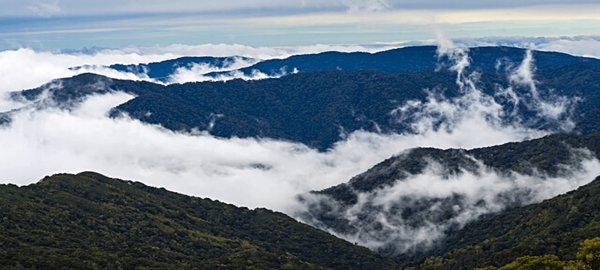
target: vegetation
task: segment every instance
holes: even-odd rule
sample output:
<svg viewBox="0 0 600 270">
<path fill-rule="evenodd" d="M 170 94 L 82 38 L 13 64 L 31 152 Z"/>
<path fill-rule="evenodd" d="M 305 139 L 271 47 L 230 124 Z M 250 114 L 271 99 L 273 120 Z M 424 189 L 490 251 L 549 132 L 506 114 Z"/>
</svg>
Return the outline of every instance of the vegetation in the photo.
<svg viewBox="0 0 600 270">
<path fill-rule="evenodd" d="M 556 255 L 532 256 L 528 256 L 520 257 L 514 262 L 497 269 L 496 267 L 490 266 L 483 268 L 476 268 L 476 270 L 537 270 L 541 269 L 554 270 L 585 270 L 600 269 L 600 236 L 593 239 L 587 239 L 580 243 L 581 246 L 577 254 L 577 260 L 573 261 L 561 261 Z"/>
<path fill-rule="evenodd" d="M 449 237 L 444 240 L 437 249 L 430 251 L 428 255 L 443 254 L 413 262 L 412 266 L 419 266 L 419 269 L 460 269 L 489 266 L 499 267 L 512 263 L 519 257 L 530 256 L 522 259 L 522 263 L 532 263 L 536 261 L 556 261 L 555 257 L 561 260 L 571 261 L 584 259 L 581 254 L 585 254 L 586 261 L 589 253 L 598 253 L 599 239 L 587 240 L 600 236 L 600 176 L 592 182 L 576 190 L 540 203 L 516 208 L 493 217 L 474 222 L 457 231 L 452 232 Z M 428 266 L 434 258 L 441 263 L 433 266 Z M 597 257 L 589 257 L 589 263 L 595 263 Z M 583 240 L 579 255 L 578 248 Z"/>
<path fill-rule="evenodd" d="M 63 174 L 46 177 L 38 183 L 28 186 L 0 185 L 0 269 L 7 269 L 246 269 L 384 269 L 393 268 L 395 264 L 390 260 L 368 250 L 334 237 L 327 233 L 297 222 L 283 214 L 263 209 L 252 210 L 205 199 L 186 196 L 134 182 L 111 179 L 95 173 L 87 172 L 75 175 Z"/>
<path fill-rule="evenodd" d="M 403 181 L 411 175 L 421 174 L 432 161 L 438 163 L 443 170 L 441 177 L 469 172 L 476 175 L 480 172 L 479 161 L 500 175 L 515 172 L 526 175 L 536 174 L 545 177 L 567 176 L 574 174 L 569 169 L 580 169 L 583 160 L 600 156 L 600 132 L 583 136 L 579 135 L 557 134 L 538 139 L 470 150 L 421 148 L 412 149 L 384 161 L 365 172 L 352 178 L 349 182 L 314 193 L 328 196 L 318 200 L 305 200 L 309 211 L 298 214 L 315 225 L 343 234 L 355 234 L 365 226 L 376 230 L 377 217 L 383 215 L 392 226 L 420 226 L 427 222 L 447 225 L 458 213 L 453 209 L 453 205 L 461 205 L 461 196 L 457 195 L 446 198 L 397 198 L 398 203 L 388 210 L 370 204 L 366 195 L 358 208 L 358 193 L 369 194 Z M 575 259 L 577 242 L 600 235 L 600 200 L 600 188 L 597 181 L 575 192 L 535 205 L 519 207 L 526 199 L 527 191 L 522 195 L 510 193 L 511 199 L 505 202 L 508 211 L 497 216 L 472 223 L 461 229 L 461 226 L 447 226 L 447 237 L 433 249 L 403 254 L 394 258 L 399 262 L 422 269 L 460 269 L 470 266 L 493 265 L 497 267 L 510 262 L 523 255 L 539 256 L 547 254 L 570 260 Z M 356 219 L 348 216 L 345 211 L 351 207 Z M 396 255 L 387 248 L 378 251 L 388 255 Z M 393 218 L 394 213 L 402 217 Z M 401 224 L 392 223 L 399 219 Z"/>
</svg>

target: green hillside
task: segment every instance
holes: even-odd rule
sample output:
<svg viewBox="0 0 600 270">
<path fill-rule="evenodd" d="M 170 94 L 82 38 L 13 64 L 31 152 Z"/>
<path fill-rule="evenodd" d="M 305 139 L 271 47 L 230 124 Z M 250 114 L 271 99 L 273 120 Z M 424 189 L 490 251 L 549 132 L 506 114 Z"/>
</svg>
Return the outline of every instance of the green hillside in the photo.
<svg viewBox="0 0 600 270">
<path fill-rule="evenodd" d="M 442 244 L 443 248 L 450 251 L 441 256 L 424 259 L 412 264 L 418 269 L 470 269 L 487 266 L 501 267 L 515 261 L 518 257 L 553 255 L 564 261 L 573 261 L 577 259 L 576 255 L 580 247 L 580 242 L 600 236 L 600 176 L 591 183 L 578 189 L 537 204 L 516 208 L 493 217 L 472 223 L 460 230 L 452 233 Z"/>
<path fill-rule="evenodd" d="M 0 268 L 5 269 L 222 269 L 387 269 L 395 267 L 392 261 L 370 251 L 298 222 L 283 214 L 264 209 L 251 210 L 211 200 L 191 197 L 144 185 L 136 182 L 113 179 L 91 172 L 76 174 L 62 174 L 44 178 L 38 183 L 28 186 L 0 185 Z"/>
</svg>

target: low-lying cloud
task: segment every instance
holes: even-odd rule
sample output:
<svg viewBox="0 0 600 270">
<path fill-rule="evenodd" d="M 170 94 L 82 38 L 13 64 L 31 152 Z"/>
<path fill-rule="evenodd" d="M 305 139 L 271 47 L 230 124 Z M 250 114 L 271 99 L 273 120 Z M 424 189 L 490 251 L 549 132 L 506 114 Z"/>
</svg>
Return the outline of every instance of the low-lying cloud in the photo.
<svg viewBox="0 0 600 270">
<path fill-rule="evenodd" d="M 158 82 L 144 75 L 130 72 L 121 72 L 105 67 L 113 64 L 135 64 L 157 62 L 185 56 L 210 56 L 219 57 L 240 56 L 260 60 L 284 58 L 294 55 L 316 53 L 327 51 L 358 52 L 376 52 L 396 47 L 384 45 L 371 46 L 341 45 L 317 45 L 285 48 L 253 47 L 234 44 L 230 45 L 222 44 L 217 45 L 209 44 L 194 46 L 176 44 L 168 46 L 142 47 L 125 47 L 118 50 L 108 49 L 93 50 L 92 53 L 86 54 L 82 53 L 40 52 L 29 49 L 9 50 L 0 52 L 0 94 L 11 91 L 17 91 L 38 87 L 54 79 L 68 77 L 87 72 L 95 73 L 118 79 L 141 80 Z M 202 75 L 210 72 L 223 70 L 208 66 L 192 66 L 188 68 L 183 68 L 171 78 L 170 83 L 182 83 L 192 81 L 200 81 L 210 79 Z M 239 61 L 230 65 L 231 69 L 247 66 L 250 62 Z M 236 77 L 228 76 L 220 79 L 231 79 Z M 71 69 L 74 67 L 83 67 L 78 69 Z"/>
<path fill-rule="evenodd" d="M 411 121 L 415 132 L 404 134 L 382 134 L 359 131 L 350 134 L 327 152 L 319 152 L 301 144 L 265 139 L 216 138 L 204 132 L 178 133 L 124 116 L 114 119 L 106 117 L 111 108 L 134 97 L 117 91 L 104 95 L 91 96 L 76 107 L 62 109 L 54 107 L 36 108 L 5 99 L 0 102 L 1 111 L 22 108 L 12 112 L 12 123 L 0 127 L 0 169 L 3 173 L 3 183 L 32 184 L 47 175 L 66 172 L 73 173 L 89 170 L 124 179 L 131 179 L 190 195 L 210 198 L 249 207 L 265 207 L 294 214 L 301 206 L 294 199 L 297 194 L 318 190 L 342 183 L 389 157 L 412 147 L 471 148 L 487 146 L 543 136 L 549 132 L 530 128 L 516 119 L 507 124 L 510 115 L 489 96 L 484 95 L 476 86 L 477 74 L 464 71 L 469 62 L 468 50 L 455 47 L 452 43 L 443 43 L 449 45 L 440 49 L 440 54 L 449 55 L 457 60 L 454 70 L 458 73 L 456 81 L 461 87 L 462 95 L 452 100 L 433 93 L 427 101 L 411 101 L 401 106 L 394 113 L 400 121 Z M 55 78 L 72 76 L 82 71 L 68 70 L 72 66 L 146 63 L 170 59 L 185 55 L 240 56 L 262 59 L 282 58 L 294 54 L 317 52 L 328 50 L 353 51 L 377 51 L 385 48 L 318 46 L 291 48 L 254 48 L 237 45 L 210 45 L 194 46 L 174 45 L 170 47 L 125 48 L 121 50 L 103 50 L 90 55 L 37 52 L 27 49 L 0 52 L 0 93 L 36 87 Z M 454 223 L 463 224 L 482 214 L 498 210 L 493 205 L 495 193 L 485 193 L 491 190 L 506 191 L 512 188 L 539 187 L 530 202 L 550 197 L 591 181 L 594 174 L 600 174 L 598 162 L 590 158 L 583 163 L 583 171 L 574 178 L 568 177 L 526 176 L 515 174 L 509 177 L 502 177 L 482 166 L 477 174 L 468 172 L 441 180 L 433 163 L 429 170 L 389 189 L 361 195 L 363 201 L 370 200 L 375 206 L 392 209 L 395 198 L 411 194 L 444 198 L 451 192 L 465 194 Z M 392 216 L 375 217 L 395 237 L 412 236 L 412 246 L 427 243 L 445 228 L 433 222 L 410 231 L 391 221 Z M 367 239 L 358 234 L 343 237 L 376 249 L 384 245 L 377 237 L 366 231 Z M 188 70 L 179 70 L 177 80 L 188 81 L 195 79 L 194 74 L 206 72 L 209 67 L 193 66 Z M 128 73 L 108 73 L 113 71 L 99 69 L 94 71 L 116 78 L 143 80 L 139 76 Z M 522 103 L 574 106 L 570 103 L 554 104 L 540 96 L 537 101 L 517 96 Z M 558 106 L 560 114 L 537 106 L 540 115 L 555 115 L 568 118 L 568 109 Z M 472 205 L 477 200 L 490 201 L 483 210 Z M 520 76 L 514 80 L 535 83 L 534 77 Z M 502 93 L 510 96 L 510 89 L 500 89 Z M 426 189 L 423 183 L 437 188 Z M 346 213 L 351 216 L 354 210 L 348 209 Z"/>
<path fill-rule="evenodd" d="M 306 194 L 301 197 L 308 208 L 296 213 L 298 218 L 314 226 L 328 231 L 348 241 L 360 244 L 385 254 L 394 255 L 425 250 L 439 243 L 450 230 L 456 230 L 486 215 L 500 212 L 508 208 L 534 203 L 562 194 L 586 184 L 600 174 L 600 162 L 585 149 L 573 149 L 572 157 L 566 157 L 557 176 L 552 176 L 534 169 L 532 174 L 524 174 L 516 172 L 500 172 L 484 165 L 473 157 L 465 156 L 476 162 L 476 168 L 460 168 L 459 173 L 448 173 L 448 169 L 431 158 L 425 171 L 397 181 L 392 185 L 378 188 L 370 192 L 354 191 L 357 196 L 357 202 L 349 206 L 322 194 Z M 342 227 L 332 228 L 320 220 L 318 216 L 325 216 L 329 219 L 335 218 L 337 224 L 346 224 Z M 408 158 L 408 151 L 398 156 Z M 375 170 L 370 174 L 378 174 Z"/>
<path fill-rule="evenodd" d="M 475 167 L 461 167 L 455 173 L 431 157 L 421 157 L 429 164 L 423 172 L 411 175 L 406 167 L 405 177 L 385 180 L 394 181 L 391 185 L 376 186 L 370 191 L 360 191 L 347 186 L 356 197 L 356 202 L 338 201 L 328 194 L 304 194 L 299 197 L 300 208 L 293 216 L 307 223 L 332 233 L 351 242 L 358 243 L 385 254 L 393 255 L 424 250 L 432 247 L 445 237 L 450 230 L 459 229 L 485 215 L 493 214 L 512 207 L 539 202 L 566 192 L 588 183 L 600 174 L 600 163 L 594 155 L 585 149 L 572 149 L 572 158 L 564 157 L 558 175 L 551 175 L 532 166 L 531 173 L 526 174 L 512 171 L 502 173 L 499 169 L 488 167 L 473 157 L 462 154 L 462 159 L 471 160 Z M 538 137 L 545 132 L 527 128 L 527 123 L 518 117 L 519 104 L 523 103 L 528 109 L 537 112 L 537 118 L 561 122 L 555 131 L 568 131 L 573 128 L 569 110 L 578 99 L 552 95 L 541 97 L 534 76 L 535 69 L 531 52 L 526 53 L 521 64 L 507 69 L 510 85 L 506 88 L 498 87 L 495 97 L 485 94 L 477 85 L 479 74 L 465 69 L 470 65 L 469 48 L 455 46 L 451 41 L 442 39 L 437 51 L 440 58 L 447 57 L 454 65 L 449 69 L 456 72 L 456 82 L 462 94 L 452 99 L 430 90 L 426 101 L 411 100 L 392 112 L 400 121 L 411 123 L 412 131 L 424 137 L 434 134 L 451 134 L 447 141 L 457 140 L 455 147 L 460 147 L 460 141 L 504 134 Z M 400 162 L 394 162 L 391 166 L 371 169 L 364 177 L 381 178 L 386 171 L 399 169 L 393 167 Z M 399 155 L 397 159 L 415 159 L 408 156 L 409 150 Z M 501 105 L 496 100 L 498 95 L 508 101 Z M 513 91 L 513 87 L 525 87 L 525 92 Z"/>
</svg>

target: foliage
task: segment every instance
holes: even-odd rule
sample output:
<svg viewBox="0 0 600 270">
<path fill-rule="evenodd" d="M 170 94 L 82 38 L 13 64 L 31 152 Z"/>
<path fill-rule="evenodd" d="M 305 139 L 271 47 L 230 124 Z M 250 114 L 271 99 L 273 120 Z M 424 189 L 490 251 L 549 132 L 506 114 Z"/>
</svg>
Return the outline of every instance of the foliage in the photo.
<svg viewBox="0 0 600 270">
<path fill-rule="evenodd" d="M 600 237 L 597 237 L 593 239 L 587 239 L 581 243 L 580 251 L 577 253 L 577 259 L 581 261 L 587 265 L 592 269 L 600 269 Z"/>
<path fill-rule="evenodd" d="M 442 242 L 437 250 L 431 251 L 429 255 L 436 255 L 443 259 L 452 259 L 454 263 L 441 266 L 435 269 L 462 269 L 466 267 L 500 266 L 509 264 L 520 257 L 528 256 L 537 257 L 547 255 L 556 256 L 562 260 L 573 261 L 577 259 L 589 258 L 591 263 L 597 262 L 597 255 L 592 256 L 588 254 L 599 254 L 598 239 L 583 241 L 600 235 L 600 176 L 591 183 L 576 190 L 540 203 L 513 209 L 490 218 L 477 221 L 467 225 L 463 229 L 453 232 Z M 423 269 L 433 269 L 424 267 L 425 260 L 421 259 L 412 263 Z M 575 262 L 565 266 L 576 267 Z"/>
<path fill-rule="evenodd" d="M 556 255 L 532 256 L 526 256 L 517 258 L 516 261 L 499 268 L 488 266 L 484 268 L 476 268 L 476 270 L 555 270 L 586 270 L 599 269 L 600 266 L 598 258 L 600 258 L 600 236 L 592 239 L 587 239 L 580 243 L 581 247 L 578 252 L 576 261 L 567 261 L 567 262 L 560 260 Z"/>
</svg>

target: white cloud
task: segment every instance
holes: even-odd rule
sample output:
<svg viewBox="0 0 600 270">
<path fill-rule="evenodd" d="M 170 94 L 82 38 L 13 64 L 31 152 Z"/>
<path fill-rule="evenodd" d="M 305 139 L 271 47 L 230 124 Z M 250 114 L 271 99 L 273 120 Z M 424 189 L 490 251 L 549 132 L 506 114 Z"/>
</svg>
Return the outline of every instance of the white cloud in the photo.
<svg viewBox="0 0 600 270">
<path fill-rule="evenodd" d="M 348 225 L 356 230 L 346 234 L 336 232 L 313 220 L 308 222 L 349 241 L 361 244 L 375 250 L 383 250 L 394 255 L 430 248 L 441 241 L 450 229 L 461 228 L 487 214 L 497 213 L 515 205 L 535 203 L 568 192 L 588 183 L 600 173 L 600 162 L 584 150 L 573 150 L 572 160 L 565 156 L 563 171 L 560 176 L 549 176 L 543 173 L 537 173 L 526 175 L 513 172 L 507 173 L 499 173 L 477 162 L 477 168 L 461 168 L 462 172 L 448 175 L 444 166 L 432 160 L 422 174 L 412 175 L 389 186 L 369 192 L 356 192 L 358 199 L 355 205 L 345 208 L 323 195 L 307 195 L 303 197 L 308 201 L 329 204 L 332 210 L 329 214 L 348 221 Z"/>
<path fill-rule="evenodd" d="M 411 175 L 407 173 L 406 179 L 397 180 L 392 186 L 378 187 L 369 192 L 352 191 L 357 195 L 357 202 L 349 207 L 324 195 L 306 194 L 294 216 L 314 226 L 327 230 L 351 242 L 359 243 L 372 249 L 397 254 L 429 248 L 444 237 L 447 231 L 453 228 L 462 227 L 486 214 L 497 213 L 509 207 L 537 202 L 556 196 L 588 183 L 600 174 L 600 163 L 593 154 L 584 149 L 574 149 L 572 158 L 564 157 L 564 166 L 558 176 L 550 176 L 545 173 L 537 173 L 533 167 L 534 174 L 526 175 L 514 172 L 499 173 L 471 157 L 467 157 L 476 164 L 476 168 L 462 167 L 458 173 L 448 173 L 447 168 L 433 160 L 427 160 L 429 165 L 422 174 Z M 476 87 L 479 74 L 465 70 L 470 65 L 469 48 L 456 47 L 452 41 L 445 40 L 442 32 L 438 32 L 438 57 L 448 57 L 454 65 L 449 69 L 457 72 L 456 82 L 462 94 L 454 98 L 446 98 L 430 89 L 426 102 L 416 100 L 409 101 L 392 112 L 401 122 L 410 123 L 413 130 L 417 132 L 415 146 L 429 146 L 425 143 L 429 137 L 441 140 L 453 148 L 462 148 L 466 142 L 476 144 L 476 140 L 492 137 L 496 139 L 506 136 L 521 137 L 540 137 L 544 132 L 525 128 L 520 118 L 508 112 L 490 96 Z M 510 92 L 512 100 L 503 106 L 513 106 L 515 111 L 520 101 L 538 113 L 539 118 L 556 120 L 566 116 L 562 129 L 567 131 L 573 128 L 567 114 L 574 101 L 564 97 L 540 97 L 534 78 L 535 69 L 531 52 L 527 51 L 521 64 L 507 74 L 511 84 L 525 86 L 530 93 L 520 96 L 510 89 L 501 89 L 500 94 Z M 339 219 L 341 224 L 347 224 L 346 231 L 328 227 L 314 216 L 330 216 Z M 399 158 L 413 158 L 404 153 Z M 408 136 L 400 136 L 405 144 Z M 381 171 L 391 170 L 385 167 Z"/>
<path fill-rule="evenodd" d="M 174 45 L 145 47 L 130 46 L 119 49 L 109 49 L 101 50 L 92 54 L 74 54 L 46 52 L 40 52 L 29 49 L 24 49 L 0 51 L 0 94 L 4 92 L 35 88 L 53 79 L 69 77 L 86 72 L 96 73 L 119 79 L 132 79 L 152 81 L 146 77 L 139 77 L 135 74 L 120 72 L 100 67 L 116 63 L 125 64 L 132 64 L 156 62 L 187 56 L 214 56 L 219 57 L 240 56 L 263 60 L 288 57 L 292 55 L 315 53 L 326 51 L 335 51 L 352 52 L 359 51 L 374 52 L 392 48 L 394 46 L 374 46 L 370 47 L 351 45 L 317 45 L 283 48 L 261 47 L 253 47 L 234 44 L 208 44 L 195 46 L 175 44 Z M 183 69 L 173 78 L 174 82 L 202 81 L 207 79 L 201 75 L 218 70 L 216 69 L 210 70 L 199 67 L 192 67 L 188 69 Z M 250 63 L 237 62 L 231 68 L 242 67 Z M 68 68 L 87 65 L 89 67 L 77 70 L 72 70 Z"/>
<path fill-rule="evenodd" d="M 453 43 L 440 38 L 441 47 L 440 52 L 455 58 L 458 83 L 462 88 L 464 95 L 455 99 L 443 99 L 433 94 L 426 102 L 410 101 L 398 109 L 413 123 L 417 134 L 382 135 L 361 131 L 350 134 L 326 153 L 320 153 L 303 145 L 272 140 L 239 139 L 219 139 L 203 133 L 182 134 L 127 118 L 112 119 L 106 118 L 107 110 L 133 97 L 122 93 L 91 97 L 79 107 L 71 111 L 48 108 L 42 110 L 26 109 L 16 112 L 10 126 L 0 126 L 0 170 L 5 174 L 2 183 L 31 184 L 49 174 L 66 172 L 73 173 L 89 170 L 124 179 L 129 179 L 191 195 L 212 198 L 242 206 L 265 207 L 291 213 L 299 207 L 293 199 L 296 194 L 326 188 L 346 181 L 392 155 L 413 147 L 468 148 L 487 146 L 542 136 L 547 133 L 526 128 L 518 120 L 507 126 L 497 119 L 506 117 L 491 97 L 485 96 L 474 86 L 475 74 L 465 74 L 464 68 L 468 65 L 468 50 L 455 47 Z M 385 47 L 331 46 L 321 45 L 291 48 L 256 48 L 239 45 L 209 45 L 195 46 L 180 45 L 145 47 L 128 47 L 117 50 L 102 50 L 92 55 L 37 52 L 27 49 L 0 52 L 0 93 L 35 87 L 52 79 L 77 74 L 67 68 L 84 64 L 105 65 L 116 63 L 145 63 L 173 58 L 185 55 L 242 56 L 263 59 L 280 58 L 296 54 L 333 50 L 350 51 L 378 51 Z M 418 183 L 428 183 L 466 194 L 484 196 L 485 183 L 497 183 L 501 188 L 505 180 L 482 169 L 482 175 L 469 175 L 441 183 L 434 173 L 418 176 L 395 189 L 381 192 L 382 198 L 409 188 L 415 193 L 432 192 L 431 196 L 442 196 L 440 189 L 425 189 Z M 581 174 L 581 178 L 573 179 L 556 178 L 541 188 L 536 200 L 550 197 L 590 180 L 587 174 Z M 426 242 L 432 239 L 426 237 L 440 232 L 437 227 L 425 226 L 413 232 L 414 244 Z M 516 70 L 523 82 L 534 82 L 531 65 L 525 54 L 522 69 Z M 180 81 L 196 80 L 195 74 L 207 72 L 205 67 L 198 66 L 178 73 Z M 480 210 L 467 207 L 459 222 L 470 220 Z M 6 110 L 24 105 L 3 100 L 0 109 Z M 107 70 L 98 70 L 102 73 L 120 78 L 131 78 L 132 74 L 114 73 Z M 519 187 L 538 183 L 540 178 L 526 177 Z M 597 173 L 597 163 L 590 161 L 585 169 L 591 174 Z M 442 128 L 432 128 L 441 118 L 449 120 Z M 362 238 L 361 243 L 375 248 L 381 242 L 369 242 Z M 394 224 L 387 222 L 390 228 L 394 229 Z"/>
</svg>

